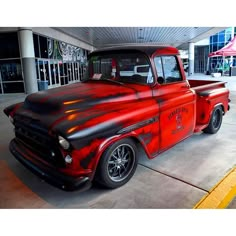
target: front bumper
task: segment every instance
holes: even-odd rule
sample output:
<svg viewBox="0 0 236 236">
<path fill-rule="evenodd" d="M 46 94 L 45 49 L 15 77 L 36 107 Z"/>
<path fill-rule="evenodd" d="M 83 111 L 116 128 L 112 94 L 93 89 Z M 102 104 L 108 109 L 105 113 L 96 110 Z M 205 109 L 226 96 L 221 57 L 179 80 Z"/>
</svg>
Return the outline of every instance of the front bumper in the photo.
<svg viewBox="0 0 236 236">
<path fill-rule="evenodd" d="M 30 160 L 32 157 L 28 156 L 30 155 L 26 148 L 20 143 L 15 139 L 13 139 L 10 143 L 9 148 L 11 152 L 17 160 L 23 164 L 23 165 L 41 178 L 45 180 L 47 182 L 61 189 L 68 191 L 70 191 L 78 189 L 87 189 L 91 186 L 91 182 L 89 178 L 90 177 L 77 177 L 69 176 L 57 171 L 57 170 L 38 162 L 37 163 L 37 164 Z"/>
</svg>

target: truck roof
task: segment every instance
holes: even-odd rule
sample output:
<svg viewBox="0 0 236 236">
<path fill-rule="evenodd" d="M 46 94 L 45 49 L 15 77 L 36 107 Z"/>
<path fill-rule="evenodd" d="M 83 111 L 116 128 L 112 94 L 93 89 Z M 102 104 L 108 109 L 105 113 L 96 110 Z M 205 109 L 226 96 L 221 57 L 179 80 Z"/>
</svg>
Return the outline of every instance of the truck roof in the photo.
<svg viewBox="0 0 236 236">
<path fill-rule="evenodd" d="M 96 54 L 98 53 L 114 51 L 140 51 L 146 54 L 150 57 L 153 53 L 168 54 L 179 54 L 179 52 L 177 48 L 170 46 L 151 45 L 144 45 L 136 44 L 138 45 L 121 46 L 107 47 L 99 49 L 96 50 L 89 54 L 92 55 Z"/>
</svg>

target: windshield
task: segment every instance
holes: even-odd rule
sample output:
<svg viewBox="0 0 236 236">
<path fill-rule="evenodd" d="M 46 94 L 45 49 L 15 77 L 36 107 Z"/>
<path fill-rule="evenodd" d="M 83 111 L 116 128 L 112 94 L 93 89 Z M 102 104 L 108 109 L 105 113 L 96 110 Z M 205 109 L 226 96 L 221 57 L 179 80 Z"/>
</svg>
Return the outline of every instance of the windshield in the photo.
<svg viewBox="0 0 236 236">
<path fill-rule="evenodd" d="M 151 84 L 154 82 L 152 72 L 149 63 L 148 58 L 144 54 L 140 53 L 126 53 L 122 53 L 106 54 L 102 53 L 101 55 L 98 54 L 90 57 L 87 70 L 85 75 L 84 80 L 111 80 L 115 82 L 130 83 Z"/>
</svg>

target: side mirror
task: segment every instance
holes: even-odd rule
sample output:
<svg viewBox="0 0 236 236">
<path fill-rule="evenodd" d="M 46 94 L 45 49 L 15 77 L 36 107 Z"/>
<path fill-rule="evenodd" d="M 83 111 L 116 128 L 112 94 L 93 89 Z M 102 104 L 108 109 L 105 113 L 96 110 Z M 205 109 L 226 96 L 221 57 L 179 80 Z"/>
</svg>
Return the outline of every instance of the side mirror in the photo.
<svg viewBox="0 0 236 236">
<path fill-rule="evenodd" d="M 164 78 L 160 76 L 161 77 L 158 77 L 157 81 L 159 84 L 163 84 L 165 82 Z"/>
</svg>

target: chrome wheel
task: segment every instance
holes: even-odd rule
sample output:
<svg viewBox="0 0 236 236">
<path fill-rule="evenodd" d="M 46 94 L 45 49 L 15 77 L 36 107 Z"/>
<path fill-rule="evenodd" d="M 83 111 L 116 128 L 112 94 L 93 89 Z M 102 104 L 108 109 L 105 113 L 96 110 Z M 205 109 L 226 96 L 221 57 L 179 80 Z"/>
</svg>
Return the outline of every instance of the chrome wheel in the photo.
<svg viewBox="0 0 236 236">
<path fill-rule="evenodd" d="M 126 183 L 131 179 L 134 174 L 137 167 L 138 161 L 138 156 L 136 143 L 132 139 L 128 138 L 124 138 L 110 145 L 104 152 L 100 160 L 96 171 L 95 180 L 102 185 L 108 188 L 112 188 L 112 189 L 120 187 Z"/>
<path fill-rule="evenodd" d="M 113 181 L 115 182 L 119 182 L 124 180 L 124 179 L 128 177 L 133 168 L 135 161 L 135 152 L 133 148 L 128 144 L 122 144 L 115 148 L 114 150 L 111 154 L 108 160 L 107 170 L 109 178 Z"/>
</svg>

